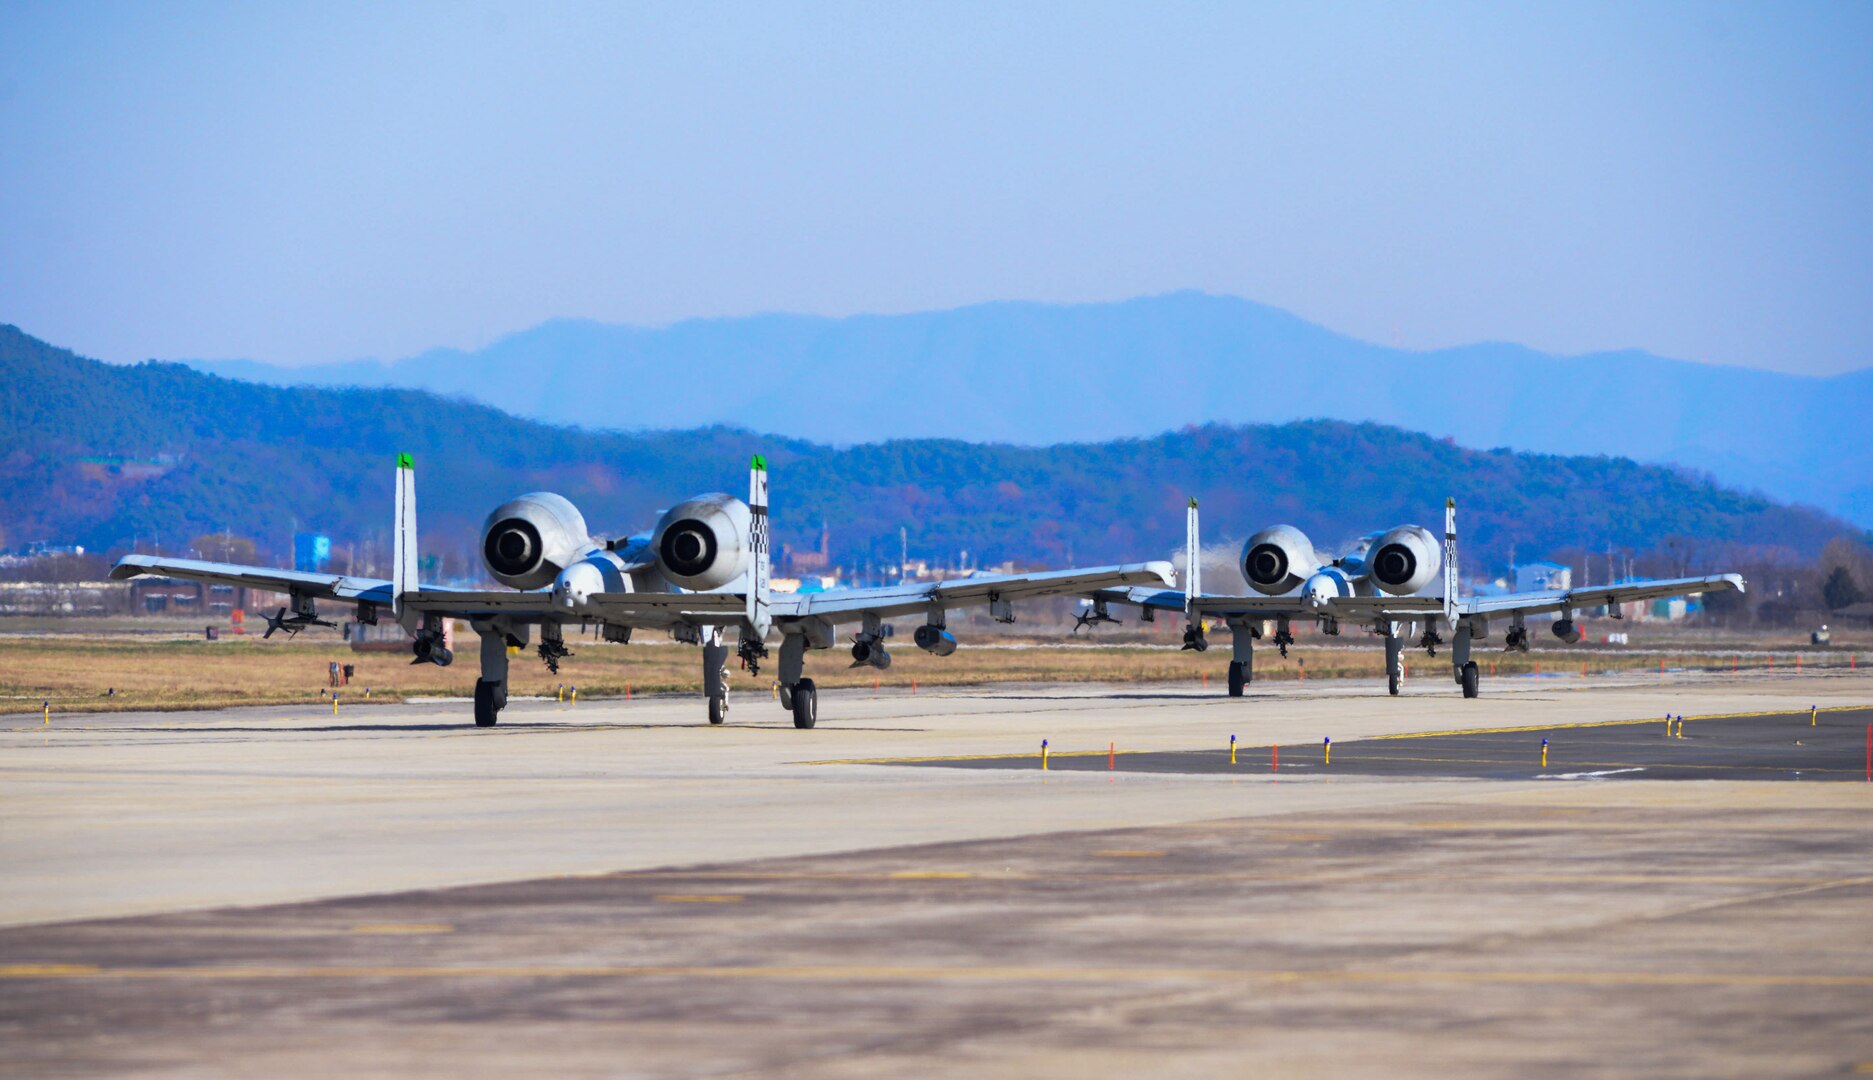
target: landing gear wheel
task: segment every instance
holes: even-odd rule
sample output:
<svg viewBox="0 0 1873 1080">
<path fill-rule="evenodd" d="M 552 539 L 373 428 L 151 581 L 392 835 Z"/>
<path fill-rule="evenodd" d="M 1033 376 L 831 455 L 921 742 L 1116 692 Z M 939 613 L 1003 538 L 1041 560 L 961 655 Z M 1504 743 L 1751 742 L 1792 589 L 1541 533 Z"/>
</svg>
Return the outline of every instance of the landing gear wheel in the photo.
<svg viewBox="0 0 1873 1080">
<path fill-rule="evenodd" d="M 1465 664 L 1462 669 L 1461 676 L 1462 693 L 1464 698 L 1469 699 L 1478 698 L 1480 690 L 1480 675 L 1478 665 L 1472 661 Z"/>
<path fill-rule="evenodd" d="M 728 710 L 728 701 L 725 695 L 721 697 L 712 697 L 708 699 L 708 722 L 712 725 L 722 725 L 726 721 Z"/>
<path fill-rule="evenodd" d="M 1388 685 L 1390 696 L 1399 696 L 1401 687 L 1401 679 L 1400 674 L 1396 671 L 1391 671 L 1388 676 Z"/>
<path fill-rule="evenodd" d="M 474 713 L 476 726 L 489 727 L 496 725 L 499 711 L 505 704 L 505 690 L 500 682 L 480 680 L 476 684 L 474 699 Z"/>
<path fill-rule="evenodd" d="M 803 679 L 794 686 L 792 693 L 792 708 L 795 727 L 799 729 L 810 729 L 815 726 L 817 718 L 817 695 L 815 683 L 810 679 Z"/>
<path fill-rule="evenodd" d="M 778 690 L 778 699 L 781 706 L 784 710 L 792 711 L 794 707 L 794 689 L 786 684 L 780 684 Z"/>
<path fill-rule="evenodd" d="M 1241 697 L 1250 678 L 1249 674 L 1243 663 L 1239 661 L 1231 661 L 1228 670 L 1228 697 Z"/>
</svg>

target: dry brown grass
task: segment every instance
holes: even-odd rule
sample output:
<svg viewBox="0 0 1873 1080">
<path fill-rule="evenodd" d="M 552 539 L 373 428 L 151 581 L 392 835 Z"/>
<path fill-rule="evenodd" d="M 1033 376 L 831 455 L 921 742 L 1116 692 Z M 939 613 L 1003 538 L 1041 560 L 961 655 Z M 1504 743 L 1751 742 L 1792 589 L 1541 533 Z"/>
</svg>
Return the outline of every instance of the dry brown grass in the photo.
<svg viewBox="0 0 1873 1080">
<path fill-rule="evenodd" d="M 454 666 L 412 665 L 402 653 L 355 652 L 335 638 L 313 639 L 309 633 L 294 641 L 152 639 L 122 636 L 0 638 L 0 713 L 33 713 L 49 701 L 54 712 L 191 709 L 260 704 L 325 704 L 329 661 L 356 665 L 357 675 L 341 693 L 343 703 L 392 702 L 423 696 L 470 695 L 478 669 L 473 644 L 465 643 Z M 808 654 L 807 673 L 825 688 L 876 686 L 897 693 L 927 687 L 1019 682 L 1222 682 L 1230 653 L 1228 636 L 1219 634 L 1208 654 L 1185 653 L 1167 645 L 997 641 L 965 647 L 949 658 L 934 658 L 900 641 L 890 671 L 851 667 L 843 649 Z M 529 651 L 512 660 L 511 693 L 552 696 L 562 683 L 589 697 L 700 691 L 700 659 L 696 649 L 667 643 L 614 645 L 579 640 L 555 677 Z M 1729 669 L 1732 654 L 1689 651 L 1675 655 L 1596 648 L 1512 654 L 1479 649 L 1476 655 L 1486 674 L 1591 674 L 1665 666 Z M 1285 660 L 1265 644 L 1256 651 L 1257 681 L 1383 676 L 1383 653 L 1375 640 L 1361 636 L 1333 646 L 1302 644 Z M 1449 679 L 1444 653 L 1434 660 L 1416 650 L 1407 656 L 1411 677 Z M 774 668 L 767 665 L 758 680 L 736 670 L 731 683 L 738 692 L 770 688 Z M 1844 667 L 1848 658 L 1835 652 L 1824 662 Z M 1765 659 L 1745 656 L 1740 665 L 1761 668 Z M 1793 667 L 1794 656 L 1783 653 L 1777 666 Z M 1809 668 L 1825 659 L 1807 654 Z"/>
</svg>

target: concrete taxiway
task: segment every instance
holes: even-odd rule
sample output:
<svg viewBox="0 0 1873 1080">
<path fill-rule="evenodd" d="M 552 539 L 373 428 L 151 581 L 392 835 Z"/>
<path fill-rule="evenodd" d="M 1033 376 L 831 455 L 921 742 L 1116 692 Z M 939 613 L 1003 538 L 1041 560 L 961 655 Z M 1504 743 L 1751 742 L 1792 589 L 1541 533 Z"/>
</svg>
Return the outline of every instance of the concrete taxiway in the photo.
<svg viewBox="0 0 1873 1080">
<path fill-rule="evenodd" d="M 1268 746 L 1352 747 L 1379 736 L 1507 726 L 1618 733 L 1580 725 L 1685 714 L 1688 745 L 1713 738 L 1700 717 L 1833 710 L 1873 704 L 1873 678 L 1666 678 L 1498 683 L 1473 702 L 1429 681 L 1394 700 L 1368 686 L 1285 687 L 1238 701 L 1172 687 L 1012 687 L 948 694 L 827 694 L 820 729 L 798 732 L 766 697 L 743 694 L 724 729 L 698 724 L 695 700 L 518 704 L 489 732 L 462 726 L 462 704 L 99 716 L 10 720 L 0 732 L 0 1031 L 21 1073 L 532 1071 L 594 1075 L 804 1071 L 827 1075 L 1276 1071 L 1502 1073 L 1588 1069 L 1685 1075 L 1838 1072 L 1873 1062 L 1872 784 L 1491 779 L 1417 771 L 1155 772 L 1129 766 L 1148 757 Z M 1043 737 L 1059 752 L 1142 751 L 1116 769 L 910 768 L 855 760 L 1034 755 Z M 1821 711 L 1831 730 L 1865 722 L 1847 711 Z"/>
<path fill-rule="evenodd" d="M 1663 779 L 1873 782 L 1873 708 L 1817 707 L 1811 710 L 1698 716 L 1687 726 L 1682 716 L 1634 721 L 1593 721 L 1568 724 L 1384 735 L 1340 744 L 1336 751 L 1330 742 L 1248 747 L 1235 754 L 1212 747 L 1204 750 L 1049 754 L 1048 770 L 1233 775 L 1279 772 L 1285 756 L 1289 776 L 1516 779 L 1530 780 Z M 879 759 L 876 763 L 971 769 L 1033 769 L 1038 756 L 1028 755 Z"/>
</svg>

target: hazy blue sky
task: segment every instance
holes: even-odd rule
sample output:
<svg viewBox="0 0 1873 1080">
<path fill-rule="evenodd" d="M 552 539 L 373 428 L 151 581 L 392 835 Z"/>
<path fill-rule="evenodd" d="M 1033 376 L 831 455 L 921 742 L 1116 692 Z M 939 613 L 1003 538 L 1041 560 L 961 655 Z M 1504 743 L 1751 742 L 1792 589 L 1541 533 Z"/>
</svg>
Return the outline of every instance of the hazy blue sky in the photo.
<svg viewBox="0 0 1873 1080">
<path fill-rule="evenodd" d="M 1564 352 L 1636 345 L 1666 354 L 1818 374 L 1873 365 L 1873 4 L 1029 5 L 92 4 L 0 2 L 0 321 L 105 359 L 242 356 L 287 362 L 402 356 L 435 345 L 473 346 L 555 315 L 641 323 L 776 309 L 831 314 L 920 310 L 994 299 L 1099 300 L 1191 287 L 1252 297 L 1360 337 L 1424 347 L 1500 338 Z"/>
</svg>

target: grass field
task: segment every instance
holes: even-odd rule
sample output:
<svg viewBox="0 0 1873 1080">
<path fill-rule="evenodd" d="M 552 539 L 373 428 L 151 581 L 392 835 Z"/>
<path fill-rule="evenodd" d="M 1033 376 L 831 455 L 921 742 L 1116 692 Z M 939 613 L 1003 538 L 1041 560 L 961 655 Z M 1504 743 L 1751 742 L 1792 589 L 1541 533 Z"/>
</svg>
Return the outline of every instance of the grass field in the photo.
<svg viewBox="0 0 1873 1080">
<path fill-rule="evenodd" d="M 340 691 L 342 703 L 352 704 L 471 694 L 478 666 L 472 638 L 450 668 L 411 664 L 400 652 L 355 652 L 335 637 L 286 641 L 187 639 L 101 634 L 89 636 L 0 636 L 0 713 L 73 712 L 216 708 L 234 705 L 327 703 L 329 662 L 356 665 L 356 676 Z M 1132 642 L 1103 644 L 1001 638 L 963 648 L 950 658 L 931 657 L 903 640 L 892 649 L 893 665 L 888 671 L 852 667 L 843 648 L 808 654 L 807 673 L 822 687 L 864 687 L 906 692 L 913 688 L 1015 682 L 1214 682 L 1221 686 L 1230 654 L 1229 635 L 1219 632 L 1207 654 L 1180 651 L 1170 644 Z M 574 654 L 553 676 L 530 651 L 512 658 L 511 694 L 553 696 L 563 686 L 577 686 L 580 698 L 700 691 L 700 655 L 695 648 L 667 643 L 615 645 L 570 640 Z M 1853 654 L 1839 649 L 1763 653 L 1707 647 L 1677 651 L 1604 647 L 1544 648 L 1526 654 L 1503 654 L 1496 643 L 1475 653 L 1486 674 L 1580 675 L 1659 668 L 1795 668 L 1847 667 Z M 1300 644 L 1286 660 L 1264 642 L 1256 650 L 1256 681 L 1383 677 L 1383 650 L 1372 636 L 1349 633 L 1339 644 Z M 1443 651 L 1435 660 L 1416 649 L 1407 654 L 1408 677 L 1447 680 L 1450 674 Z M 738 694 L 771 688 L 774 667 L 765 666 L 758 680 L 734 670 L 730 684 Z"/>
</svg>

